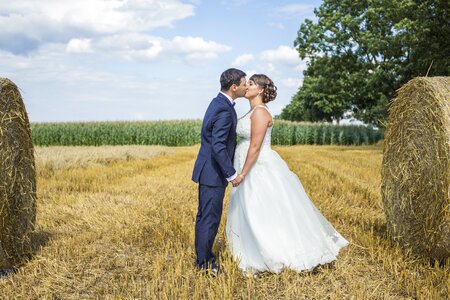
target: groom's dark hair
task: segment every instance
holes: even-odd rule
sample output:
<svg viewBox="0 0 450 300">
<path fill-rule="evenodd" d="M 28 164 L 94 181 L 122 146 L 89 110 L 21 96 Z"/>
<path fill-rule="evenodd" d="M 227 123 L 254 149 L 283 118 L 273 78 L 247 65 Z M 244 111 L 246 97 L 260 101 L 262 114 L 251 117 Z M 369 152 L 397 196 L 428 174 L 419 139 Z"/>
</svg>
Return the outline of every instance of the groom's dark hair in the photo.
<svg viewBox="0 0 450 300">
<path fill-rule="evenodd" d="M 233 84 L 235 84 L 239 87 L 241 80 L 241 78 L 246 76 L 246 73 L 238 69 L 232 68 L 225 70 L 221 75 L 220 79 L 221 89 L 222 92 L 228 91 Z"/>
</svg>

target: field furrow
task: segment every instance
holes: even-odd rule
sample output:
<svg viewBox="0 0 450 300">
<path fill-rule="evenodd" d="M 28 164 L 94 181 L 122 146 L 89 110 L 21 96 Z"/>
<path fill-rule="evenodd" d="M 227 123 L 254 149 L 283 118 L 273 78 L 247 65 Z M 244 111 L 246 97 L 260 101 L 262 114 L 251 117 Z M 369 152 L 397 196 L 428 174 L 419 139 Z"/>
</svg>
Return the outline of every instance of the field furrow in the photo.
<svg viewBox="0 0 450 300">
<path fill-rule="evenodd" d="M 146 157 L 125 155 L 77 168 L 72 163 L 55 168 L 48 164 L 38 164 L 38 205 L 37 230 L 34 237 L 35 253 L 29 262 L 19 269 L 17 273 L 0 283 L 0 294 L 3 299 L 206 299 L 443 299 L 449 292 L 448 266 L 434 266 L 424 259 L 416 258 L 389 242 L 385 230 L 385 223 L 379 190 L 380 177 L 381 149 L 376 147 L 296 146 L 275 148 L 286 161 L 293 172 L 297 174 L 314 204 L 335 227 L 351 244 L 342 250 L 337 260 L 329 265 L 319 267 L 313 272 L 300 274 L 287 270 L 279 275 L 264 274 L 258 279 L 247 278 L 238 270 L 227 249 L 224 227 L 227 209 L 229 188 L 225 197 L 224 213 L 214 248 L 227 274 L 214 278 L 204 275 L 195 269 L 194 226 L 197 204 L 197 185 L 190 180 L 192 169 L 198 146 L 179 148 L 166 148 L 154 155 Z"/>
</svg>

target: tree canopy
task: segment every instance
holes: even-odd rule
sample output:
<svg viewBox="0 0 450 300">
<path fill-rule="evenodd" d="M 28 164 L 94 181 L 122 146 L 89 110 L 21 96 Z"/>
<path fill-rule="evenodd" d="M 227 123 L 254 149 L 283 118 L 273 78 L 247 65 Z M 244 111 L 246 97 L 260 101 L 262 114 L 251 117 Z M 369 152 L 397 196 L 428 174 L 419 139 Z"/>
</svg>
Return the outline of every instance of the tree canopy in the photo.
<svg viewBox="0 0 450 300">
<path fill-rule="evenodd" d="M 325 121 L 340 120 L 346 112 L 351 112 L 352 116 L 367 123 L 382 126 L 386 120 L 389 101 L 394 97 L 395 91 L 412 78 L 419 76 L 448 76 L 450 72 L 450 1 L 424 0 L 325 0 L 315 13 L 318 18 L 317 23 L 307 19 L 300 27 L 297 38 L 294 43 L 302 59 L 309 58 L 309 65 L 304 74 L 304 82 L 290 104 L 282 111 L 281 118 L 292 120 Z"/>
</svg>

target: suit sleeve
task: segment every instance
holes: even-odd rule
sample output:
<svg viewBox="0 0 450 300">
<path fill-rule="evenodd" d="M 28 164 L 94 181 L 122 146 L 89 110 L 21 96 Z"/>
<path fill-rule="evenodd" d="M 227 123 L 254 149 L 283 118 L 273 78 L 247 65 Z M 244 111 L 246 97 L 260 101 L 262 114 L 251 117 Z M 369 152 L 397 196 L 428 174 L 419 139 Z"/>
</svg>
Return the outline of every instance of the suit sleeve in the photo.
<svg viewBox="0 0 450 300">
<path fill-rule="evenodd" d="M 212 153 L 213 157 L 216 161 L 221 169 L 226 178 L 233 176 L 236 172 L 233 166 L 231 159 L 228 154 L 227 148 L 226 148 L 229 135 L 233 123 L 232 114 L 228 111 L 224 110 L 219 113 L 212 126 Z"/>
</svg>

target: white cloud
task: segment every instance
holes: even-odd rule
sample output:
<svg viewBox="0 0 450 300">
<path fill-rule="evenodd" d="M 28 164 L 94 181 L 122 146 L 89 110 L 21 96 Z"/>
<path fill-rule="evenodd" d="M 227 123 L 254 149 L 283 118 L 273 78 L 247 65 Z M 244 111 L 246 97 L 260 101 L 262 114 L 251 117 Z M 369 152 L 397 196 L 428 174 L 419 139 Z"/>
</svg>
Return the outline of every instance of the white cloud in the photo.
<svg viewBox="0 0 450 300">
<path fill-rule="evenodd" d="M 283 23 L 277 22 L 279 23 L 271 22 L 270 21 L 269 26 L 272 27 L 276 28 L 280 30 L 284 30 L 285 28 Z"/>
<path fill-rule="evenodd" d="M 89 39 L 71 39 L 67 45 L 66 50 L 66 52 L 73 53 L 88 53 L 93 52 L 91 46 L 91 40 Z"/>
<path fill-rule="evenodd" d="M 297 88 L 300 83 L 299 79 L 294 79 L 296 78 L 294 74 L 298 74 L 299 77 L 303 77 L 303 72 L 307 67 L 307 60 L 301 60 L 295 48 L 283 45 L 281 45 L 274 49 L 268 49 L 256 54 L 243 54 L 237 57 L 232 63 L 233 66 L 238 67 L 244 67 L 253 71 L 245 71 L 250 76 L 255 73 L 263 73 L 271 77 L 276 78 L 279 83 L 288 88 Z"/>
<path fill-rule="evenodd" d="M 281 83 L 285 86 L 291 88 L 297 88 L 302 84 L 303 80 L 300 78 L 295 78 L 289 77 L 281 80 Z"/>
<path fill-rule="evenodd" d="M 259 73 L 261 73 L 261 72 L 254 69 L 245 69 L 243 70 L 246 74 L 247 79 L 249 79 L 251 75 Z"/>
<path fill-rule="evenodd" d="M 40 83 L 45 82 L 49 82 L 54 83 L 59 82 L 71 84 L 75 83 L 92 84 L 116 81 L 117 76 L 105 71 L 97 70 L 89 65 L 80 64 L 76 57 L 71 58 L 71 56 L 65 52 L 66 46 L 62 44 L 47 44 L 42 47 L 32 56 L 15 55 L 8 52 L 0 51 L 0 65 L 5 66 L 3 70 L 6 74 L 10 74 L 14 77 L 23 78 L 30 82 Z"/>
<path fill-rule="evenodd" d="M 51 0 L 14 0 L 14 1 L 0 1 L 0 29 L 0 42 L 7 50 L 17 53 L 28 52 L 47 42 L 59 42 L 66 43 L 73 38 L 91 38 L 95 36 L 134 32 L 144 32 L 160 27 L 171 27 L 175 21 L 194 15 L 194 5 L 182 3 L 178 0 L 84 0 L 71 1 Z"/>
<path fill-rule="evenodd" d="M 0 49 L 21 55 L 29 53 L 50 44 L 64 44 L 66 53 L 93 53 L 103 56 L 117 56 L 130 60 L 147 61 L 151 62 L 161 59 L 189 62 L 195 60 L 202 60 L 215 59 L 219 54 L 232 50 L 229 46 L 212 41 L 205 40 L 201 37 L 183 36 L 178 36 L 168 39 L 151 35 L 149 31 L 157 27 L 172 26 L 175 21 L 194 15 L 194 5 L 189 3 L 183 3 L 179 0 L 80 0 L 76 1 L 48 0 L 42 0 L 38 2 L 31 0 L 17 0 L 8 2 L 0 2 Z"/>
<path fill-rule="evenodd" d="M 93 47 L 98 53 L 105 53 L 105 55 L 114 55 L 130 60 L 153 61 L 159 58 L 161 53 L 163 50 L 163 45 L 164 39 L 158 37 L 136 33 L 132 33 L 128 34 L 119 34 L 107 36 L 96 40 Z"/>
<path fill-rule="evenodd" d="M 242 6 L 247 4 L 253 1 L 251 0 L 223 0 L 220 2 L 224 5 L 231 6 L 229 5 L 238 6 Z"/>
<path fill-rule="evenodd" d="M 303 74 L 303 70 L 304 71 L 307 69 L 308 65 L 309 59 L 304 59 L 306 60 L 302 60 L 295 68 L 295 70 L 301 74 Z"/>
<path fill-rule="evenodd" d="M 243 54 L 239 56 L 232 62 L 232 66 L 239 67 L 243 66 L 250 62 L 254 60 L 254 55 L 250 54 Z"/>
<path fill-rule="evenodd" d="M 276 71 L 276 68 L 274 64 L 272 63 L 267 63 L 264 68 L 265 72 L 268 73 L 272 73 Z"/>
<path fill-rule="evenodd" d="M 263 51 L 260 55 L 260 58 L 265 61 L 273 63 L 280 63 L 292 66 L 294 66 L 298 65 L 301 61 L 301 60 L 298 53 L 295 48 L 294 48 L 287 46 L 281 45 L 276 49 L 272 49 Z"/>
<path fill-rule="evenodd" d="M 184 56 L 187 60 L 194 59 L 212 59 L 217 57 L 219 53 L 230 51 L 231 47 L 212 41 L 207 41 L 200 37 L 195 37 L 187 36 L 189 37 L 176 36 L 170 41 L 166 41 L 165 44 L 168 53 L 177 55 L 180 54 Z"/>
<path fill-rule="evenodd" d="M 251 8 L 255 15 L 254 22 L 265 25 L 269 35 L 276 32 L 284 42 L 277 43 L 273 38 L 265 46 L 247 36 L 246 41 L 256 46 L 253 52 L 231 52 L 245 47 L 238 38 L 228 42 L 227 36 L 205 37 L 211 30 L 203 31 L 206 20 L 222 17 L 228 7 L 233 10 L 251 7 L 248 0 L 233 0 L 224 5 L 220 1 L 214 2 L 195 0 L 27 0 L 0 0 L 0 63 L 3 75 L 10 78 L 20 86 L 32 121 L 153 119 L 200 118 L 211 97 L 220 88 L 219 79 L 220 73 L 232 63 L 243 63 L 242 69 L 250 76 L 255 73 L 265 73 L 279 86 L 277 101 L 271 103 L 274 114 L 288 103 L 296 90 L 296 77 L 302 77 L 303 62 L 293 63 L 297 57 L 292 55 L 293 49 L 279 47 L 279 45 L 290 45 L 291 37 L 283 37 L 287 32 L 268 27 L 267 22 L 280 22 L 272 25 L 281 29 L 284 23 L 287 29 L 289 16 L 278 14 L 273 5 L 268 13 L 266 5 Z M 178 20 L 194 15 L 196 6 L 200 4 L 207 8 L 208 19 L 203 19 L 205 10 L 200 11 L 197 16 L 181 23 L 186 28 L 171 28 L 179 25 Z M 216 32 L 228 31 L 226 22 L 218 22 Z M 245 18 L 238 18 L 238 26 L 246 27 Z M 248 101 L 239 101 L 244 110 L 248 112 Z M 170 27 L 162 31 L 154 28 Z"/>
<path fill-rule="evenodd" d="M 164 39 L 159 37 L 142 34 L 127 34 L 125 35 L 116 35 L 107 37 L 99 40 L 94 47 L 101 51 L 107 50 L 129 60 L 148 61 L 154 61 L 164 59 L 189 62 L 193 60 L 203 60 L 214 59 L 221 53 L 232 50 L 229 46 L 212 41 L 207 41 L 200 37 L 182 36 L 177 36 L 172 39 Z"/>
<path fill-rule="evenodd" d="M 278 7 L 275 11 L 279 14 L 280 14 L 293 17 L 294 16 L 313 16 L 314 6 L 314 5 L 307 4 L 303 4 L 297 3 L 299 4 L 290 4 Z"/>
</svg>

